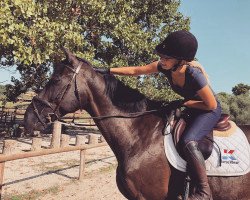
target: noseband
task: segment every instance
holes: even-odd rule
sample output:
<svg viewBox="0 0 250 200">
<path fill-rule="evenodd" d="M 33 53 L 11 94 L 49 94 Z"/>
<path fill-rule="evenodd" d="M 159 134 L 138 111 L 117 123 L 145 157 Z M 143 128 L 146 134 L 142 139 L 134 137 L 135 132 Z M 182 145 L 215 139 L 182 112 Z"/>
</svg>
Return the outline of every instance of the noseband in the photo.
<svg viewBox="0 0 250 200">
<path fill-rule="evenodd" d="M 50 108 L 52 112 L 47 114 L 47 117 L 45 117 L 49 120 L 50 124 L 51 122 L 56 120 L 60 120 L 60 116 L 56 113 L 59 113 L 59 107 L 66 94 L 67 94 L 74 80 L 75 80 L 75 94 L 80 104 L 80 110 L 82 105 L 82 104 L 78 88 L 77 83 L 77 76 L 81 68 L 82 64 L 81 62 L 80 62 L 76 69 L 76 70 L 67 65 L 65 65 L 69 70 L 73 72 L 73 75 L 71 79 L 67 85 L 63 87 L 63 88 L 57 95 L 55 99 L 56 99 L 59 97 L 60 97 L 58 105 L 53 102 L 52 103 L 46 100 L 44 100 L 38 96 L 35 96 L 32 100 L 32 105 L 37 118 L 38 118 L 38 121 L 43 125 L 44 129 L 46 126 L 45 122 L 42 120 L 41 116 L 44 109 L 45 108 L 46 107 Z M 37 108 L 37 106 L 35 102 L 40 102 L 38 103 L 42 104 L 46 106 L 42 108 L 40 114 Z M 52 120 L 53 115 L 55 120 Z"/>
</svg>

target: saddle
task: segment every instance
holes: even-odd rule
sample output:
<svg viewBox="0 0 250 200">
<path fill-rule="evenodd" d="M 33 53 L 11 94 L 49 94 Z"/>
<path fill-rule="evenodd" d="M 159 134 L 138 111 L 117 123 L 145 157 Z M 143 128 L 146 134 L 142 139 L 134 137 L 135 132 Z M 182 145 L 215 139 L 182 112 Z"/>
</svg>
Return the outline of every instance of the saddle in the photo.
<svg viewBox="0 0 250 200">
<path fill-rule="evenodd" d="M 203 140 L 199 141 L 198 146 L 203 155 L 205 160 L 208 159 L 212 152 L 213 148 L 213 137 L 215 133 L 217 137 L 221 134 L 224 138 L 227 133 L 229 132 L 227 131 L 231 129 L 231 125 L 229 120 L 230 116 L 227 114 L 222 114 L 221 117 L 218 122 L 214 128 Z M 183 153 L 179 143 L 181 137 L 187 125 L 187 120 L 185 120 L 185 114 L 181 113 L 182 112 L 178 109 L 177 109 L 174 114 L 173 121 L 170 123 L 173 137 L 174 145 L 175 145 L 178 152 L 183 159 L 184 157 L 184 153 Z"/>
<path fill-rule="evenodd" d="M 201 141 L 199 141 L 198 146 L 204 157 L 206 161 L 205 160 L 207 175 L 210 176 L 238 176 L 246 174 L 250 172 L 250 148 L 248 139 L 244 133 L 233 121 L 229 120 L 229 115 L 223 114 L 217 124 L 208 136 L 207 136 Z M 183 144 L 179 141 L 184 130 L 190 120 L 185 112 L 177 112 L 176 110 L 171 112 L 168 118 L 168 124 L 164 131 L 164 147 L 166 156 L 171 165 L 176 169 L 182 172 L 187 172 L 187 163 L 184 156 L 183 149 Z"/>
</svg>

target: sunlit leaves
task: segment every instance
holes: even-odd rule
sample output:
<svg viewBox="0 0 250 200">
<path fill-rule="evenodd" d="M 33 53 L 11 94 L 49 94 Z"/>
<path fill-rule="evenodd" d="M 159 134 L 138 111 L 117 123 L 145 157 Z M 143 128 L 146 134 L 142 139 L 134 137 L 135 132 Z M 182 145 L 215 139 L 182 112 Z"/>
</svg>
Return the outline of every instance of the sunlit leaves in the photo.
<svg viewBox="0 0 250 200">
<path fill-rule="evenodd" d="M 220 100 L 223 112 L 231 115 L 231 119 L 237 123 L 238 124 L 249 124 L 250 118 L 250 97 L 249 93 L 236 94 L 232 95 L 225 93 L 219 93 L 218 96 L 219 100 Z M 234 87 L 235 88 L 236 87 L 240 85 L 241 84 L 239 84 Z"/>
<path fill-rule="evenodd" d="M 189 18 L 183 16 L 178 10 L 180 4 L 180 0 L 146 0 L 142 1 L 136 0 L 67 0 L 63 1 L 59 0 L 2 0 L 0 3 L 0 11 L 1 15 L 0 22 L 0 53 L 2 59 L 0 64 L 7 67 L 13 65 L 17 65 L 21 75 L 22 87 L 18 81 L 13 82 L 20 88 L 25 88 L 31 87 L 32 83 L 36 84 L 37 88 L 44 84 L 48 76 L 48 70 L 37 70 L 44 67 L 47 69 L 50 63 L 62 59 L 63 57 L 60 47 L 64 45 L 79 56 L 87 59 L 99 67 L 113 67 L 133 65 L 137 66 L 151 62 L 158 58 L 153 53 L 155 45 L 165 37 L 170 32 L 176 30 L 189 28 Z M 123 80 L 134 87 L 138 87 L 144 93 L 155 98 L 160 98 L 164 97 L 164 93 L 168 94 L 169 88 L 160 87 L 154 79 L 158 79 L 159 82 L 166 81 L 155 77 L 143 80 L 143 79 L 124 77 Z M 24 75 L 31 71 L 33 76 L 38 75 L 44 78 L 38 79 L 40 84 Z M 167 94 L 165 98 L 170 98 Z"/>
<path fill-rule="evenodd" d="M 14 58 L 15 64 L 21 63 L 26 65 L 37 64 L 41 64 L 45 62 L 54 60 L 58 52 L 60 45 L 63 43 L 70 47 L 72 43 L 77 51 L 83 43 L 84 44 L 82 35 L 81 34 L 82 30 L 80 25 L 74 20 L 61 14 L 65 12 L 61 9 L 56 18 L 51 18 L 51 14 L 49 12 L 48 6 L 50 2 L 41 3 L 33 1 L 20 1 L 16 0 L 10 1 L 5 0 L 1 4 L 0 12 L 2 13 L 0 21 L 0 43 L 2 48 L 12 50 L 12 55 Z"/>
</svg>

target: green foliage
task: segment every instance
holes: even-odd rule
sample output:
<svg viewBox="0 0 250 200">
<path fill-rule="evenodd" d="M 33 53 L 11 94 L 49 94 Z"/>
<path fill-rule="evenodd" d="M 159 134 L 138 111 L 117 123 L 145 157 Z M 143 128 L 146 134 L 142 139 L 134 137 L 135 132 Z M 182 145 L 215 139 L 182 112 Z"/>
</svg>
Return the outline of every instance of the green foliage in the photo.
<svg viewBox="0 0 250 200">
<path fill-rule="evenodd" d="M 0 85 L 0 94 L 1 98 L 4 93 L 5 91 L 5 86 L 4 85 Z"/>
<path fill-rule="evenodd" d="M 219 100 L 220 100 L 223 112 L 224 113 L 230 114 L 233 121 L 234 121 L 238 124 L 249 124 L 250 122 L 250 95 L 246 93 L 247 94 L 242 94 L 235 96 L 237 95 L 232 95 L 224 93 L 220 93 L 217 95 Z"/>
<path fill-rule="evenodd" d="M 0 106 L 3 106 L 5 102 L 6 96 L 5 97 L 6 86 L 2 85 L 0 85 Z"/>
<path fill-rule="evenodd" d="M 15 0 L 11 1 L 7 0 L 2 0 L 0 4 L 0 11 L 1 15 L 0 22 L 0 51 L 1 59 L 0 64 L 6 67 L 16 65 L 21 75 L 21 80 L 12 79 L 14 86 L 8 86 L 7 97 L 13 101 L 18 94 L 32 87 L 38 90 L 46 83 L 51 70 L 52 63 L 62 59 L 62 53 L 59 46 L 64 45 L 79 56 L 88 59 L 97 66 L 114 67 L 121 66 L 142 65 L 153 61 L 157 58 L 153 53 L 154 46 L 165 37 L 169 32 L 182 29 L 189 29 L 189 18 L 184 17 L 178 10 L 180 4 L 180 0 L 143 0 L 145 1 L 123 0 L 76 0 L 73 4 L 71 0 L 62 1 L 56 0 Z M 169 89 L 164 90 L 160 85 L 149 85 L 150 81 L 156 82 L 151 78 L 140 79 L 127 77 L 123 79 L 126 83 L 135 87 L 139 85 L 146 94 L 158 98 L 168 98 L 165 94 L 172 94 Z"/>
<path fill-rule="evenodd" d="M 232 89 L 233 94 L 235 95 L 239 95 L 248 93 L 250 90 L 250 86 L 242 83 L 241 83 L 239 84 L 238 84 L 234 87 Z"/>
</svg>

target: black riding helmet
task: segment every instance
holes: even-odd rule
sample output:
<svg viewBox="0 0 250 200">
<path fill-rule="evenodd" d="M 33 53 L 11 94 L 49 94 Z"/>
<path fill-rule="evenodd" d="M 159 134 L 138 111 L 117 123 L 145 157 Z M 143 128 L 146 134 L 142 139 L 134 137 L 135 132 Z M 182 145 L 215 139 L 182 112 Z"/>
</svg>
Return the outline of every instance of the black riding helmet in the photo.
<svg viewBox="0 0 250 200">
<path fill-rule="evenodd" d="M 196 54 L 198 48 L 198 44 L 197 40 L 194 35 L 189 32 L 184 30 L 179 30 L 181 31 L 177 31 L 170 33 L 164 41 L 156 46 L 155 50 L 157 54 L 159 54 L 175 58 L 179 60 L 181 60 L 192 61 L 194 58 Z"/>
</svg>

